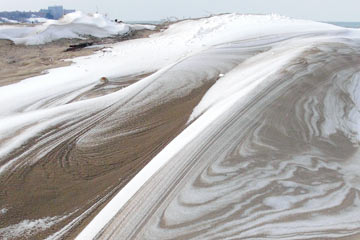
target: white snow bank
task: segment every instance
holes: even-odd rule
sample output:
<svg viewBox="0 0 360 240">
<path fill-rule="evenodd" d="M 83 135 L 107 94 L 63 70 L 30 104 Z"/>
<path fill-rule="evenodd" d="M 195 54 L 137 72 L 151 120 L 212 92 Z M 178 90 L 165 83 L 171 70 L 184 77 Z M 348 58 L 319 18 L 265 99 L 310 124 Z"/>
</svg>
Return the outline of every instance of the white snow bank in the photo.
<svg viewBox="0 0 360 240">
<path fill-rule="evenodd" d="M 12 20 L 2 17 L 0 17 L 0 23 L 20 23 L 18 21 Z"/>
<path fill-rule="evenodd" d="M 46 20 L 43 24 L 35 26 L 19 26 L 0 28 L 0 39 L 7 39 L 11 40 L 16 44 L 36 45 L 45 43 L 64 38 L 83 38 L 87 36 L 92 36 L 101 38 L 116 35 L 124 35 L 133 30 L 132 25 L 121 23 L 117 23 L 113 22 L 99 14 L 85 14 L 79 11 L 65 15 L 61 20 Z M 144 25 L 140 26 L 136 25 L 134 30 L 145 29 L 153 29 L 153 26 Z"/>
<path fill-rule="evenodd" d="M 50 20 L 46 18 L 36 17 L 32 17 L 27 19 L 26 18 L 26 22 L 31 23 L 44 23 Z"/>
</svg>

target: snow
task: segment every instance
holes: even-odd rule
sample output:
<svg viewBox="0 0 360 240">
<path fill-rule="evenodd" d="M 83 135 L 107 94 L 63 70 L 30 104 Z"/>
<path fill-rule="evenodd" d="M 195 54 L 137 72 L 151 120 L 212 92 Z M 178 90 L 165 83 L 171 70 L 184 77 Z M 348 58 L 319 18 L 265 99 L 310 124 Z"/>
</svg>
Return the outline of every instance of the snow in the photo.
<svg viewBox="0 0 360 240">
<path fill-rule="evenodd" d="M 254 57 L 249 59 L 242 64 L 225 75 L 221 74 L 219 75 L 220 79 L 209 89 L 199 103 L 194 109 L 188 121 L 189 123 L 194 120 L 210 108 L 221 103 L 223 101 L 232 96 L 241 92 L 249 92 L 255 89 L 258 84 L 263 82 L 270 75 L 277 71 L 282 66 L 289 62 L 292 57 L 301 52 L 312 47 L 312 45 L 317 41 L 317 37 L 310 40 L 305 39 L 301 41 L 299 39 L 295 42 L 288 42 L 286 46 L 279 46 L 263 53 L 259 54 Z M 241 75 L 242 81 L 238 80 Z M 321 42 L 323 38 L 318 38 Z"/>
<path fill-rule="evenodd" d="M 277 16 L 247 16 L 232 14 L 205 19 L 184 21 L 171 26 L 164 32 L 152 35 L 149 39 L 139 39 L 120 43 L 115 45 L 107 52 L 99 52 L 93 56 L 78 58 L 72 66 L 50 70 L 48 74 L 28 79 L 16 84 L 0 87 L 0 101 L 8 103 L 0 106 L 0 132 L 2 136 L 10 136 L 16 129 L 20 130 L 32 123 L 41 123 L 29 128 L 14 139 L 3 144 L 0 155 L 3 156 L 9 153 L 31 138 L 45 129 L 63 121 L 68 112 L 79 114 L 85 114 L 89 110 L 88 106 L 93 105 L 92 109 L 100 109 L 116 100 L 112 97 L 93 100 L 72 104 L 65 104 L 70 100 L 98 84 L 101 77 L 114 78 L 136 74 L 143 72 L 153 72 L 178 63 L 183 59 L 189 56 L 194 55 L 212 46 L 230 41 L 234 41 L 252 36 L 256 33 L 246 25 L 258 24 L 258 31 L 265 35 L 272 31 L 269 25 L 274 26 L 273 31 L 294 32 L 295 25 L 300 28 L 327 30 L 337 28 L 330 25 L 315 23 L 311 24 L 307 21 L 299 21 Z M 119 94 L 124 96 L 139 91 L 157 77 L 152 77 L 139 82 L 123 90 Z M 232 31 L 226 24 L 234 25 L 234 29 L 238 25 L 243 29 L 249 29 L 243 32 Z M 0 173 L 13 163 L 11 161 L 0 168 Z M 44 107 L 40 105 L 51 100 L 51 104 Z M 54 101 L 59 96 L 67 95 L 67 97 Z M 228 36 L 223 38 L 218 36 Z"/>
<path fill-rule="evenodd" d="M 124 187 L 76 238 L 78 240 L 94 238 L 101 230 L 118 212 L 135 193 L 140 189 L 143 184 L 176 154 L 182 150 L 185 146 L 211 125 L 221 118 L 226 111 L 243 99 L 245 100 L 247 94 L 265 80 L 267 76 L 295 57 L 305 49 L 294 46 L 285 49 L 279 48 L 278 52 L 267 52 L 251 60 L 256 67 L 245 69 L 238 68 L 227 74 L 219 74 L 221 78 L 213 88 L 208 91 L 208 95 L 202 101 L 193 113 L 191 120 L 199 117 L 180 134 L 168 145 Z M 163 35 L 173 40 L 163 44 L 166 49 L 171 49 L 171 55 L 166 58 L 174 58 L 175 54 L 186 56 L 203 50 L 208 47 L 238 40 L 264 36 L 268 34 L 297 33 L 316 31 L 326 31 L 339 30 L 340 28 L 319 23 L 301 20 L 295 20 L 275 15 L 267 16 L 256 16 L 229 14 L 195 21 L 191 20 L 172 25 Z M 244 80 L 239 83 L 235 75 L 239 76 L 240 73 Z M 159 59 L 163 56 L 160 50 Z M 181 45 L 180 41 L 186 44 Z M 245 64 L 251 65 L 251 62 Z"/>
<path fill-rule="evenodd" d="M 212 46 L 241 39 L 253 37 L 259 33 L 264 36 L 272 31 L 276 33 L 291 32 L 307 30 L 307 31 L 323 29 L 328 30 L 340 28 L 330 25 L 300 20 L 298 21 L 278 16 L 247 16 L 232 14 L 203 19 L 184 21 L 170 26 L 166 31 L 152 35 L 150 39 L 140 39 L 120 43 L 113 46 L 110 52 L 100 52 L 90 57 L 84 57 L 73 60 L 77 63 L 69 67 L 50 70 L 49 74 L 28 79 L 19 83 L 0 88 L 0 100 L 9 104 L 0 106 L 0 115 L 6 115 L 10 112 L 15 112 L 32 102 L 39 101 L 48 97 L 97 84 L 100 78 L 104 76 L 109 78 L 130 75 L 142 72 L 153 72 Z M 69 13 L 66 19 L 79 19 Z M 88 21 L 80 18 L 76 23 Z M 269 28 L 269 22 L 274 27 Z M 28 39 L 24 33 L 25 37 L 19 39 Z M 0 36 L 3 32 L 0 27 Z M 99 67 L 98 61 L 102 63 Z M 5 28 L 5 32 L 10 29 Z M 255 23 L 256 28 L 252 27 Z"/>
<path fill-rule="evenodd" d="M 153 26 L 145 25 L 135 25 L 133 28 L 132 25 L 121 23 L 116 23 L 111 21 L 100 14 L 85 14 L 79 11 L 65 15 L 65 16 L 59 20 L 48 20 L 36 18 L 30 19 L 30 21 L 34 20 L 38 22 L 43 22 L 43 24 L 34 26 L 15 26 L 11 28 L 0 28 L 0 38 L 12 40 L 16 44 L 34 45 L 43 44 L 64 38 L 83 38 L 87 36 L 92 36 L 102 38 L 117 35 L 127 35 L 131 30 L 148 29 L 153 29 Z"/>
<path fill-rule="evenodd" d="M 44 23 L 50 20 L 46 18 L 35 17 L 31 17 L 31 18 L 26 19 L 26 22 L 31 23 Z"/>
<path fill-rule="evenodd" d="M 155 25 L 143 24 L 131 24 L 131 28 L 134 30 L 144 30 L 142 29 L 151 30 L 155 30 L 156 28 L 156 26 Z"/>
<path fill-rule="evenodd" d="M 0 88 L 0 101 L 8 103 L 0 105 L 0 135 L 6 139 L 17 130 L 25 128 L 17 138 L 4 144 L 0 156 L 4 156 L 44 130 L 76 116 L 86 116 L 99 109 L 103 109 L 115 102 L 121 101 L 140 92 L 153 82 L 164 72 L 188 58 L 218 45 L 253 38 L 260 38 L 269 35 L 284 34 L 293 35 L 312 32 L 349 31 L 332 25 L 302 20 L 296 20 L 276 15 L 248 15 L 228 14 L 204 19 L 183 21 L 172 25 L 165 31 L 152 35 L 146 39 L 139 39 L 115 44 L 106 52 L 100 51 L 91 56 L 77 58 L 71 66 L 49 70 L 48 74 L 27 79 L 21 82 Z M 165 148 L 121 190 L 81 233 L 77 239 L 92 239 L 150 177 L 194 138 L 221 117 L 223 113 L 263 81 L 266 76 L 304 50 L 294 45 L 289 49 L 278 48 L 275 52 L 267 52 L 246 63 L 250 65 L 254 62 L 261 61 L 259 66 L 247 69 L 237 68 L 228 74 L 218 73 L 221 78 L 207 94 L 194 111 L 191 120 L 197 119 Z M 80 38 L 86 35 L 102 37 L 118 34 L 127 34 L 131 29 L 154 28 L 144 25 L 130 25 L 111 22 L 99 14 L 87 15 L 80 12 L 75 12 L 58 21 L 48 21 L 41 25 L 32 27 L 16 26 L 0 26 L 0 38 L 10 39 L 19 44 L 40 44 L 62 38 Z M 103 97 L 67 104 L 69 100 L 100 83 L 100 77 L 114 78 L 156 71 L 156 73 L 118 92 Z M 235 77 L 241 73 L 245 80 L 238 84 Z M 167 83 L 175 89 L 180 82 L 174 81 Z M 45 107 L 40 104 L 55 99 Z M 1 166 L 0 173 L 5 170 L 7 166 Z M 273 56 L 277 59 L 273 66 Z M 18 226 L 30 224 L 27 222 Z M 68 94 L 65 98 L 59 97 Z"/>
<path fill-rule="evenodd" d="M 0 215 L 3 215 L 7 213 L 8 211 L 8 209 L 7 208 L 4 208 L 0 209 Z"/>
<path fill-rule="evenodd" d="M 0 17 L 0 23 L 20 23 L 17 21 L 8 19 L 4 17 Z"/>
<path fill-rule="evenodd" d="M 278 63 L 275 67 L 270 64 L 273 60 L 269 59 L 262 64 L 257 68 L 251 70 L 247 79 L 242 81 L 243 85 L 249 85 L 249 87 L 242 89 L 238 87 L 229 95 L 226 91 L 221 93 L 228 97 L 224 99 L 214 107 L 209 109 L 205 113 L 182 132 L 153 159 L 118 193 L 80 234 L 76 239 L 78 240 L 93 239 L 100 230 L 116 215 L 118 211 L 141 187 L 145 182 L 163 166 L 174 156 L 179 152 L 190 142 L 217 120 L 222 117 L 224 112 L 225 112 L 248 93 L 264 80 L 264 76 L 253 83 L 255 78 L 250 75 L 265 66 L 269 66 L 260 73 L 265 76 L 269 75 L 266 71 L 270 72 L 275 71 L 277 67 L 281 67 L 288 59 L 294 57 L 302 49 L 295 49 L 293 53 L 289 54 L 283 59 L 278 58 Z M 238 69 L 233 71 L 239 71 Z"/>
<path fill-rule="evenodd" d="M 55 224 L 65 219 L 68 215 L 60 217 L 59 216 L 42 218 L 43 219 L 31 220 L 23 220 L 22 222 L 3 228 L 0 229 L 0 235 L 1 239 L 5 239 L 24 238 L 31 236 L 41 231 L 48 229 Z"/>
<path fill-rule="evenodd" d="M 221 116 L 221 111 L 209 111 L 202 119 L 202 121 L 196 121 L 187 128 L 168 145 L 153 159 L 123 188 L 87 226 L 77 237 L 76 240 L 80 240 L 93 239 L 101 230 L 117 213 L 119 209 L 126 204 L 127 201 L 140 189 L 143 184 L 176 154 L 200 133 L 206 129 L 211 123 Z M 223 105 L 224 108 L 229 107 L 234 103 L 229 100 L 228 105 Z"/>
</svg>

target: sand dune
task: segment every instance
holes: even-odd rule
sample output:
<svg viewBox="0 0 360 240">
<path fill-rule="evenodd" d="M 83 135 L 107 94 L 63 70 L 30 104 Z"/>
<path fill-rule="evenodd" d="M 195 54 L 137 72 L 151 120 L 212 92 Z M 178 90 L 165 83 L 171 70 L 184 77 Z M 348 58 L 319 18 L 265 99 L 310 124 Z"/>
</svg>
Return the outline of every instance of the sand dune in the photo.
<svg viewBox="0 0 360 240">
<path fill-rule="evenodd" d="M 0 88 L 0 100 L 10 103 L 1 107 L 0 132 L 0 237 L 11 239 L 282 239 L 359 239 L 360 232 L 359 120 L 360 45 L 358 32 L 323 24 L 274 16 L 246 16 L 232 14 L 181 22 L 149 38 L 115 44 L 111 50 L 75 60 L 73 66 L 52 70 L 48 74 Z"/>
<path fill-rule="evenodd" d="M 254 90 L 246 95 L 246 99 L 241 97 L 206 129 L 191 141 L 148 181 L 112 220 L 110 224 L 98 235 L 97 239 L 297 239 L 356 239 L 360 238 L 359 197 L 359 160 L 357 123 L 359 114 L 359 65 L 360 55 L 354 53 L 354 49 L 359 49 L 357 42 L 345 44 L 336 42 L 315 44 L 272 74 Z"/>
</svg>

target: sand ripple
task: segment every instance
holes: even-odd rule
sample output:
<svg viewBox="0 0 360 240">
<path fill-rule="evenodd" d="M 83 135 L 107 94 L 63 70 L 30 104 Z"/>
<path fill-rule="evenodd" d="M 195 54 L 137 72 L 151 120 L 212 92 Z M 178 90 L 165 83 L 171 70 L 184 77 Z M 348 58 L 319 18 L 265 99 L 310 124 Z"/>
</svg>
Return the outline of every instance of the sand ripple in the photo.
<svg viewBox="0 0 360 240">
<path fill-rule="evenodd" d="M 358 239 L 360 235 L 360 154 L 359 150 L 360 90 L 360 65 L 359 42 L 339 39 L 335 41 L 322 41 L 314 43 L 274 73 L 267 75 L 266 80 L 244 98 L 241 98 L 215 122 L 192 141 L 143 186 L 139 192 L 127 203 L 107 227 L 98 235 L 98 239 Z M 238 80 L 243 81 L 241 70 L 238 75 Z"/>
</svg>

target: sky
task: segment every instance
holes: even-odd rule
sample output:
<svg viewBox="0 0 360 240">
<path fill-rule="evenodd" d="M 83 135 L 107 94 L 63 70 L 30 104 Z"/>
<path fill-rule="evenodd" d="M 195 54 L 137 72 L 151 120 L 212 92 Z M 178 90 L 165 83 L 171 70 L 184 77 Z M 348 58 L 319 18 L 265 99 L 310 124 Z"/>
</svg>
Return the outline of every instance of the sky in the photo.
<svg viewBox="0 0 360 240">
<path fill-rule="evenodd" d="M 360 6 L 360 0 L 172 0 L 91 0 L 0 0 L 0 11 L 25 10 L 25 11 L 34 10 L 45 8 L 50 5 L 62 5 L 67 9 L 75 9 L 90 13 L 97 12 L 108 15 L 111 18 L 116 18 L 127 21 L 152 20 L 161 20 L 173 17 L 180 18 L 199 17 L 211 14 L 234 12 L 240 13 L 263 14 L 275 13 L 291 17 L 321 21 L 356 21 L 360 22 L 360 16 L 359 12 Z"/>
</svg>

